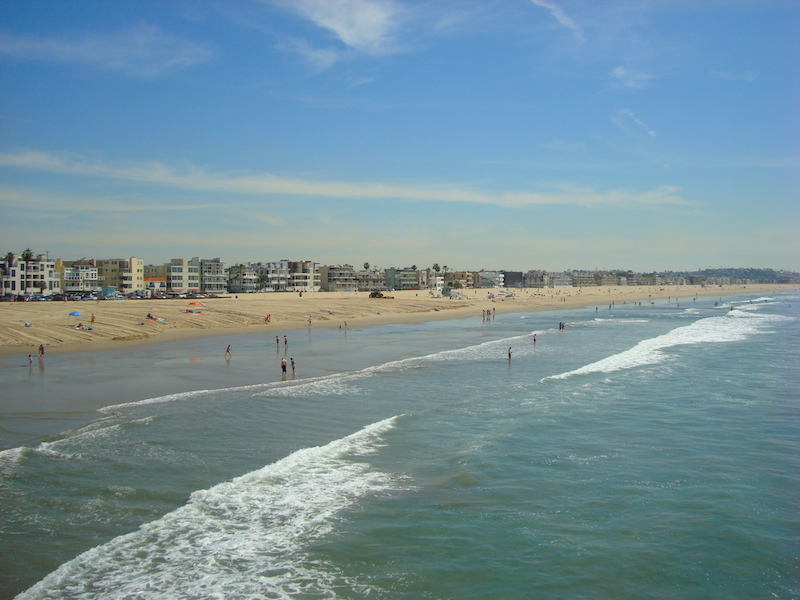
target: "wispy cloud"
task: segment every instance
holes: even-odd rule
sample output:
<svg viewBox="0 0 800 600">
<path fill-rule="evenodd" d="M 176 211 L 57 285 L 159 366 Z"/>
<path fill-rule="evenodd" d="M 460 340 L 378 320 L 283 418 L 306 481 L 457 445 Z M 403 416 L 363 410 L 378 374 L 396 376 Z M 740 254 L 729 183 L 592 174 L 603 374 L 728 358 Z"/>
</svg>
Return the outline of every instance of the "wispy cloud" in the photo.
<svg viewBox="0 0 800 600">
<path fill-rule="evenodd" d="M 653 75 L 646 73 L 632 70 L 622 66 L 617 66 L 612 71 L 612 75 L 623 87 L 640 88 L 646 84 L 648 80 L 652 79 Z"/>
<path fill-rule="evenodd" d="M 750 84 L 756 80 L 758 76 L 756 73 L 748 71 L 737 72 L 717 71 L 712 71 L 711 75 L 716 78 L 743 82 Z"/>
<path fill-rule="evenodd" d="M 572 31 L 573 36 L 582 41 L 584 37 L 583 29 L 571 18 L 567 15 L 561 7 L 554 3 L 543 0 L 531 0 L 533 4 L 542 7 L 549 11 L 551 15 L 563 25 Z"/>
<path fill-rule="evenodd" d="M 50 62 L 85 65 L 99 69 L 120 72 L 131 76 L 151 78 L 206 62 L 212 57 L 214 51 L 207 45 L 185 40 L 167 33 L 153 25 L 140 25 L 124 31 L 111 34 L 75 36 L 57 38 L 5 33 L 0 33 L 0 55 L 19 60 Z"/>
<path fill-rule="evenodd" d="M 650 137 L 656 137 L 656 132 L 650 129 L 650 127 L 642 120 L 636 116 L 633 112 L 626 108 L 622 108 L 617 110 L 615 115 L 612 118 L 612 122 L 625 131 L 630 131 L 631 123 L 645 132 Z"/>
<path fill-rule="evenodd" d="M 35 152 L 0 153 L 0 165 L 51 173 L 122 180 L 211 193 L 240 194 L 258 196 L 275 196 L 288 195 L 371 201 L 399 200 L 433 202 L 477 203 L 517 209 L 523 209 L 538 205 L 620 206 L 634 207 L 686 204 L 675 187 L 663 187 L 643 192 L 620 190 L 599 191 L 588 187 L 578 187 L 570 185 L 549 186 L 543 191 L 509 191 L 493 192 L 450 185 L 430 186 L 403 185 L 369 182 L 325 181 L 284 177 L 270 174 L 227 173 L 195 168 L 179 170 L 157 163 L 121 167 Z"/>
<path fill-rule="evenodd" d="M 362 53 L 375 56 L 396 52 L 394 33 L 403 12 L 402 7 L 392 0 L 272 0 L 272 4 L 277 4 L 294 12 L 318 26 L 334 34 L 337 39 L 346 46 Z"/>
</svg>

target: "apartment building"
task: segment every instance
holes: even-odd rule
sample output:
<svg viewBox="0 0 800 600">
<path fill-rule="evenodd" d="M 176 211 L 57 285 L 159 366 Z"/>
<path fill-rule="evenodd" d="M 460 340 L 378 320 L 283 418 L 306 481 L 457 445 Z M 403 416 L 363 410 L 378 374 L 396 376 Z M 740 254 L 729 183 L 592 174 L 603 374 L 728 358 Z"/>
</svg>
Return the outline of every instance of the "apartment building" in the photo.
<svg viewBox="0 0 800 600">
<path fill-rule="evenodd" d="M 26 253 L 21 256 L 10 254 L 0 258 L 0 289 L 3 295 L 15 295 L 32 294 L 51 295 L 61 291 L 60 283 L 60 276 L 56 269 L 54 261 L 44 254 L 35 255 Z"/>
<path fill-rule="evenodd" d="M 243 293 L 252 293 L 259 290 L 259 273 L 250 265 L 239 264 L 231 266 L 228 270 L 228 280 L 227 287 L 229 292 L 234 294 Z"/>
<path fill-rule="evenodd" d="M 386 268 L 385 273 L 387 286 L 391 289 L 398 290 L 405 290 L 420 289 L 419 272 L 414 268 Z"/>
<path fill-rule="evenodd" d="M 101 291 L 98 269 L 93 260 L 83 259 L 72 261 L 65 261 L 59 258 L 55 262 L 55 268 L 60 277 L 60 285 L 63 293 L 74 293 L 97 292 Z"/>
<path fill-rule="evenodd" d="M 333 266 L 327 265 L 319 267 L 320 286 L 323 291 L 329 291 L 352 292 L 357 291 L 356 276 L 353 266 L 345 264 Z"/>
<path fill-rule="evenodd" d="M 361 270 L 356 272 L 355 276 L 356 280 L 356 284 L 358 291 L 373 291 L 375 290 L 384 291 L 388 290 L 388 288 L 385 271 L 381 269 L 375 269 L 371 270 Z"/>
<path fill-rule="evenodd" d="M 119 292 L 126 294 L 144 292 L 144 261 L 134 257 L 129 258 L 98 259 L 94 261 L 98 271 L 98 281 L 102 287 L 113 287 Z"/>
<path fill-rule="evenodd" d="M 200 291 L 200 265 L 192 265 L 189 260 L 180 258 L 172 258 L 170 262 L 163 265 L 148 265 L 145 269 L 145 275 L 149 278 L 162 278 L 167 280 L 167 291 L 174 294 L 197 293 Z"/>
<path fill-rule="evenodd" d="M 189 266 L 198 269 L 199 273 L 199 288 L 202 293 L 211 294 L 221 294 L 227 291 L 228 276 L 225 271 L 223 263 L 220 258 L 206 259 L 202 259 L 198 257 L 194 257 L 189 262 Z"/>
</svg>

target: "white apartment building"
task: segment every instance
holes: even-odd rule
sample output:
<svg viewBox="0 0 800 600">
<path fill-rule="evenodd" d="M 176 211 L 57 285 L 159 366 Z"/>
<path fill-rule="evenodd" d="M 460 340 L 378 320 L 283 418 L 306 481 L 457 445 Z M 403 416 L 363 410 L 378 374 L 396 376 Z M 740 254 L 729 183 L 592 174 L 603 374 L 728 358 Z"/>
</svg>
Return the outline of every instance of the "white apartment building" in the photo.
<svg viewBox="0 0 800 600">
<path fill-rule="evenodd" d="M 200 290 L 200 265 L 191 265 L 189 260 L 180 258 L 172 258 L 170 262 L 159 266 L 148 265 L 145 270 L 145 275 L 149 278 L 164 278 L 167 282 L 167 289 L 168 293 L 180 294 L 189 293 L 198 293 Z"/>
<path fill-rule="evenodd" d="M 202 259 L 198 257 L 194 257 L 189 262 L 189 266 L 198 268 L 200 277 L 200 291 L 204 293 L 213 294 L 220 294 L 227 292 L 227 286 L 228 278 L 220 258 L 206 259 Z"/>
<path fill-rule="evenodd" d="M 61 289 L 63 293 L 73 293 L 96 292 L 101 291 L 98 269 L 94 262 L 90 260 L 84 259 L 73 261 L 65 261 L 58 258 L 55 262 L 56 270 L 60 275 Z"/>
<path fill-rule="evenodd" d="M 14 295 L 33 294 L 50 295 L 60 292 L 60 276 L 55 267 L 55 261 L 50 259 L 44 254 L 35 255 L 26 253 L 21 256 L 9 254 L 0 258 L 0 289 L 3 295 Z"/>
</svg>

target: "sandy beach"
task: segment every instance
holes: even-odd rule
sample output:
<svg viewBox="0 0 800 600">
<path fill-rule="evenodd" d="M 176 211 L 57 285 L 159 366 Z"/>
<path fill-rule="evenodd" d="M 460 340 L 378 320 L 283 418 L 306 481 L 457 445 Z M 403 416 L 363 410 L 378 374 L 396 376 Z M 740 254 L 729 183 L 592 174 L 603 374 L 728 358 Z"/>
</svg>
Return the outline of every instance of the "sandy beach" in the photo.
<svg viewBox="0 0 800 600">
<path fill-rule="evenodd" d="M 74 302 L 0 303 L 0 354 L 36 353 L 41 343 L 48 352 L 97 351 L 151 342 L 162 342 L 200 336 L 274 330 L 281 331 L 311 327 L 365 327 L 390 323 L 414 323 L 479 315 L 485 310 L 494 310 L 498 313 L 576 308 L 583 306 L 605 308 L 609 305 L 677 298 L 686 301 L 696 296 L 724 296 L 737 293 L 762 293 L 799 288 L 795 286 L 761 285 L 743 285 L 719 287 L 684 286 L 571 288 L 513 290 L 511 297 L 492 289 L 464 290 L 463 297 L 441 297 L 424 290 L 387 293 L 394 298 L 378 299 L 370 298 L 367 292 L 321 292 L 300 294 L 294 293 L 263 293 L 194 300 L 183 299 Z"/>
</svg>

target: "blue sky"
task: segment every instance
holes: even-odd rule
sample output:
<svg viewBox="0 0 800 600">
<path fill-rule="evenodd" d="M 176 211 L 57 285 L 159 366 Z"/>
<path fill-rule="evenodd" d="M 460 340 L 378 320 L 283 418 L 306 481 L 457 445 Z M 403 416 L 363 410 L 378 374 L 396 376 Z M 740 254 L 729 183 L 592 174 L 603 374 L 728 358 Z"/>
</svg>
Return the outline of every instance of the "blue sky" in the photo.
<svg viewBox="0 0 800 600">
<path fill-rule="evenodd" d="M 450 269 L 578 269 L 691 270 L 713 266 L 767 267 L 800 270 L 800 3 L 795 0 L 218 0 L 109 2 L 4 0 L 0 5 L 0 253 L 28 248 L 66 259 L 136 256 L 156 265 L 175 257 L 220 257 L 227 263 L 284 258 L 381 266 L 448 265 Z"/>
</svg>

